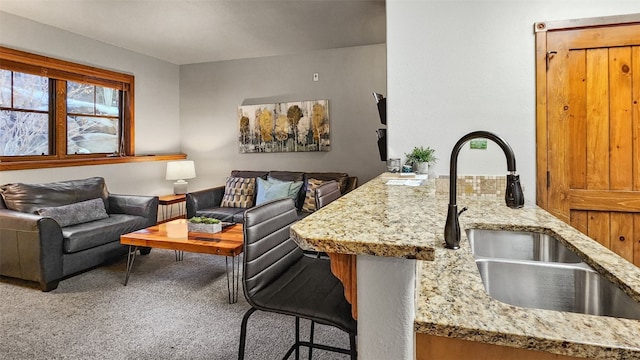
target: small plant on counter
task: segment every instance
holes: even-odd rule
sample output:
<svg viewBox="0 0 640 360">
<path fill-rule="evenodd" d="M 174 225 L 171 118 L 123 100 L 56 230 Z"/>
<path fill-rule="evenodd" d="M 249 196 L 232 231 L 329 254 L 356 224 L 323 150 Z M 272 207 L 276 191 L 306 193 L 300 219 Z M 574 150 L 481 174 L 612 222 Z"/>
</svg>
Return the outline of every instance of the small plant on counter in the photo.
<svg viewBox="0 0 640 360">
<path fill-rule="evenodd" d="M 434 154 L 435 150 L 429 147 L 425 148 L 421 146 L 419 147 L 414 147 L 411 153 L 405 153 L 406 157 L 405 165 L 411 165 L 413 168 L 413 170 L 420 174 L 428 174 L 429 166 L 437 161 L 437 159 Z"/>
<path fill-rule="evenodd" d="M 419 147 L 414 147 L 411 153 L 405 153 L 406 159 L 406 164 L 413 165 L 418 163 L 422 163 L 422 162 L 431 164 L 436 163 L 437 159 L 434 154 L 435 150 L 429 147 L 425 148 L 421 146 Z"/>
</svg>

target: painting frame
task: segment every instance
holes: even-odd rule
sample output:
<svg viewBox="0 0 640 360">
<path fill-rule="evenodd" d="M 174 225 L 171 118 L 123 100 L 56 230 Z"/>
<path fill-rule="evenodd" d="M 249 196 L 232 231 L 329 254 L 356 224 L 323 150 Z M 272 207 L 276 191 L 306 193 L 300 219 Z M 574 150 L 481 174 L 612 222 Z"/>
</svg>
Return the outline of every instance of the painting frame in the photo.
<svg viewBox="0 0 640 360">
<path fill-rule="evenodd" d="M 325 99 L 315 100 L 294 101 L 266 104 L 244 105 L 239 106 L 237 110 L 237 123 L 239 127 L 238 137 L 239 153 L 245 153 L 311 152 L 327 152 L 331 150 L 330 131 L 329 100 Z"/>
</svg>

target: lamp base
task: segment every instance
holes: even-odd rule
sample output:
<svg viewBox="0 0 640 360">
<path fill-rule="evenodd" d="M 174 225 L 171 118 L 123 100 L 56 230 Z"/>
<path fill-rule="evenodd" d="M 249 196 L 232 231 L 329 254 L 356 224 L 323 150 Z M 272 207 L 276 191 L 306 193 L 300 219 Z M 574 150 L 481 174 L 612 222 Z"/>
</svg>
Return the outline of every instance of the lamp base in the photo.
<svg viewBox="0 0 640 360">
<path fill-rule="evenodd" d="M 186 194 L 188 191 L 188 182 L 187 182 L 183 180 L 182 181 L 178 181 L 173 183 L 174 187 L 174 194 L 178 195 L 181 194 Z"/>
</svg>

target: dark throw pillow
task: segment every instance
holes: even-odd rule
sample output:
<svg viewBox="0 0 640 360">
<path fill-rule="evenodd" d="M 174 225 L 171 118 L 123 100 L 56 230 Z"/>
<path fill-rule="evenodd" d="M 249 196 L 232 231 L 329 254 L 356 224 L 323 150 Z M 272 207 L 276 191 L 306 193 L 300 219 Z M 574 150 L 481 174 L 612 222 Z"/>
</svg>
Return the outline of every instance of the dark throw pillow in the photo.
<svg viewBox="0 0 640 360">
<path fill-rule="evenodd" d="M 102 219 L 110 217 L 109 216 L 106 211 L 103 200 L 99 198 L 89 200 L 62 206 L 45 208 L 37 210 L 36 213 L 44 217 L 52 218 L 54 220 L 62 227 L 79 224 Z"/>
</svg>

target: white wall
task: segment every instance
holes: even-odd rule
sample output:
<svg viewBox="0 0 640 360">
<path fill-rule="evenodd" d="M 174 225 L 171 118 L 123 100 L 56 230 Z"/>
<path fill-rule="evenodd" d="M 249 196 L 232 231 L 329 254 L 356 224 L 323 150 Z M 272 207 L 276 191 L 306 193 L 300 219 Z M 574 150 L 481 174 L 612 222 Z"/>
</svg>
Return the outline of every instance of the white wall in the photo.
<svg viewBox="0 0 640 360">
<path fill-rule="evenodd" d="M 389 156 L 402 156 L 414 146 L 432 146 L 439 160 L 435 172 L 448 175 L 450 151 L 460 137 L 473 130 L 488 130 L 499 134 L 509 142 L 516 155 L 518 172 L 525 188 L 525 196 L 528 202 L 535 202 L 535 41 L 533 26 L 534 22 L 640 13 L 640 0 L 583 0 L 473 1 L 427 1 L 387 0 L 387 49 Z M 466 149 L 460 154 L 458 168 L 459 174 L 498 175 L 506 174 L 506 161 L 499 148 L 490 142 L 488 151 Z"/>
<path fill-rule="evenodd" d="M 371 91 L 386 93 L 386 53 L 384 44 L 312 52 L 303 54 L 198 64 L 180 66 L 181 102 L 180 107 L 182 148 L 196 163 L 197 178 L 190 180 L 190 190 L 200 189 L 222 184 L 232 169 L 315 171 L 341 171 L 358 177 L 361 183 L 385 171 L 386 164 L 380 160 L 375 130 L 382 127 Z M 238 147 L 239 124 L 237 117 L 237 106 L 314 99 L 329 99 L 331 151 L 327 152 L 267 153 L 241 154 Z M 314 82 L 311 75 L 315 72 L 319 72 L 319 82 Z"/>
<path fill-rule="evenodd" d="M 137 155 L 148 154 L 176 153 L 180 151 L 179 86 L 179 66 L 116 47 L 81 36 L 6 13 L 0 11 L 0 44 L 7 47 L 83 64 L 135 75 L 135 149 Z M 147 162 L 139 163 L 30 170 L 0 171 L 0 183 L 19 182 L 45 182 L 96 176 L 104 176 L 110 191 L 116 193 L 130 193 L 156 195 L 172 193 L 172 183 L 164 180 L 165 162 Z"/>
</svg>

